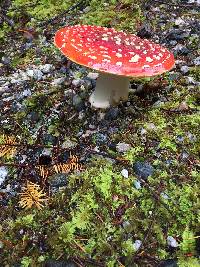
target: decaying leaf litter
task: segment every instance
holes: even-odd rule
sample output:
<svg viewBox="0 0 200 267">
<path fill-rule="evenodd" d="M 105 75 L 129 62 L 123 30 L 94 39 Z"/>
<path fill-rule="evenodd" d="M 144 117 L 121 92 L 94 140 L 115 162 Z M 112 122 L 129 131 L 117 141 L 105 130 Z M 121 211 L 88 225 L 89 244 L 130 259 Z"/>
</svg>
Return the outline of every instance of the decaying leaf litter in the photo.
<svg viewBox="0 0 200 267">
<path fill-rule="evenodd" d="M 37 16 L 29 13 L 29 7 L 19 5 L 20 14 L 13 15 L 9 13 L 10 4 L 0 7 L 3 11 L 1 36 L 6 33 L 2 39 L 0 91 L 1 97 L 1 139 L 0 196 L 1 202 L 0 251 L 3 264 L 9 266 L 19 263 L 23 266 L 49 266 L 65 262 L 69 258 L 78 266 L 149 266 L 157 266 L 161 264 L 176 264 L 177 258 L 180 266 L 196 266 L 199 253 L 199 212 L 199 44 L 199 10 L 198 3 L 179 3 L 175 1 L 170 5 L 162 1 L 132 4 L 125 0 L 118 3 L 101 3 L 100 7 L 108 11 L 107 16 L 103 16 L 101 9 L 97 11 L 93 0 L 91 4 L 80 5 L 65 17 L 59 16 L 49 20 L 46 13 L 44 21 L 29 23 L 31 16 Z M 84 68 L 70 62 L 55 49 L 52 38 L 56 30 L 67 23 L 73 25 L 80 21 L 125 29 L 164 45 L 173 52 L 176 58 L 176 68 L 168 74 L 153 79 L 133 80 L 131 84 L 132 92 L 127 102 L 105 111 L 91 109 L 88 99 L 95 86 L 95 74 Z M 25 210 L 19 206 L 20 194 L 27 181 L 40 185 L 50 200 L 39 212 L 37 209 Z M 49 171 L 55 164 L 65 164 L 70 161 L 70 154 L 77 157 L 85 170 L 76 172 L 49 174 L 44 183 L 44 173 L 37 168 L 42 167 Z M 140 14 L 139 19 L 127 20 L 126 16 L 131 14 Z M 113 4 L 116 12 L 123 11 L 120 17 L 113 18 Z M 33 3 L 32 10 L 39 7 Z"/>
</svg>

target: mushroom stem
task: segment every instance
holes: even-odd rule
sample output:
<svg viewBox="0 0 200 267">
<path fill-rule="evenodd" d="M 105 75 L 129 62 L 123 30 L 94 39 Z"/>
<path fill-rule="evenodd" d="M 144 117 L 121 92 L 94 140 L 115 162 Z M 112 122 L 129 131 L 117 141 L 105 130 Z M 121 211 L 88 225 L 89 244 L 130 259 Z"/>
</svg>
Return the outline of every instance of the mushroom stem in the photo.
<svg viewBox="0 0 200 267">
<path fill-rule="evenodd" d="M 124 101 L 128 99 L 129 87 L 129 78 L 125 76 L 121 76 L 112 74 L 104 73 L 100 73 L 98 78 L 97 81 L 95 90 L 90 97 L 89 100 L 92 106 L 96 108 L 107 108 L 115 104 L 118 104 L 120 100 Z"/>
</svg>

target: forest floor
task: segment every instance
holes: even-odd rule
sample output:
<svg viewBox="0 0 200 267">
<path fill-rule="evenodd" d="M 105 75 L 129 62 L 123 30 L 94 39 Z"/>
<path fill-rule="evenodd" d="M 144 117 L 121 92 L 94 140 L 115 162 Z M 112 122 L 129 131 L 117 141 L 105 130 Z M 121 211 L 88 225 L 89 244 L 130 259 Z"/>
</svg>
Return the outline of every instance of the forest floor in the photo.
<svg viewBox="0 0 200 267">
<path fill-rule="evenodd" d="M 67 6 L 65 14 L 59 10 L 51 16 L 52 4 L 23 1 L 0 3 L 0 43 L 1 47 L 0 56 L 0 266 L 67 266 L 128 266 L 166 266 L 195 267 L 200 266 L 200 163 L 199 159 L 200 153 L 200 27 L 200 6 L 198 1 L 172 1 L 168 4 L 164 1 L 135 1 L 99 1 L 92 1 L 89 5 L 83 1 L 72 10 Z M 168 73 L 151 78 L 131 80 L 131 90 L 128 101 L 106 110 L 92 109 L 88 100 L 95 86 L 98 73 L 69 61 L 53 44 L 53 38 L 56 31 L 65 25 L 74 25 L 81 22 L 109 26 L 131 32 L 165 46 L 174 54 L 176 62 L 175 67 Z M 32 203 L 32 193 L 37 195 Z M 72 166 L 67 172 L 65 166 Z M 71 1 L 61 1 L 63 5 Z"/>
</svg>

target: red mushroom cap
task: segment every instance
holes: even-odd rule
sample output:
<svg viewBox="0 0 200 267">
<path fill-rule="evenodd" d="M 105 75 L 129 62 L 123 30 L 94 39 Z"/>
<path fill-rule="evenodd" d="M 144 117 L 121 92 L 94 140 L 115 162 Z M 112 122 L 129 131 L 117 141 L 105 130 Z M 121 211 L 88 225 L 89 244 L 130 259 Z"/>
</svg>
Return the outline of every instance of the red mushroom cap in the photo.
<svg viewBox="0 0 200 267">
<path fill-rule="evenodd" d="M 128 34 L 121 31 L 114 30 L 116 29 L 97 26 L 85 25 L 76 25 L 74 26 L 64 27 L 56 32 L 55 39 L 55 44 L 60 50 L 64 54 L 71 60 L 81 65 L 104 72 L 125 76 L 142 77 L 146 76 L 147 77 L 163 73 L 171 69 L 175 63 L 173 54 L 171 53 L 165 48 L 146 39 L 142 39 L 133 34 Z"/>
</svg>

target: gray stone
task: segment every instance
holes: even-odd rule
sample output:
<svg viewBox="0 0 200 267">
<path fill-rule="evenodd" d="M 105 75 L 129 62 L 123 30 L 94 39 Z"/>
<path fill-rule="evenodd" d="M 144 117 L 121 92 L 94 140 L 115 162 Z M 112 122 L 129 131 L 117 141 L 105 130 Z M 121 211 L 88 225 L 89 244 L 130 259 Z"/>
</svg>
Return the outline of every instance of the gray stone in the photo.
<svg viewBox="0 0 200 267">
<path fill-rule="evenodd" d="M 116 106 L 116 108 L 110 108 L 106 113 L 104 118 L 106 119 L 104 120 L 113 120 L 117 118 L 119 114 L 119 110 Z"/>
<path fill-rule="evenodd" d="M 178 243 L 177 242 L 172 236 L 168 236 L 167 239 L 167 244 L 170 246 L 175 248 L 178 247 Z"/>
<path fill-rule="evenodd" d="M 88 78 L 93 79 L 94 79 L 94 80 L 98 78 L 99 74 L 100 73 L 93 72 L 89 72 L 87 76 Z"/>
<path fill-rule="evenodd" d="M 45 262 L 44 267 L 76 267 L 78 266 L 73 263 L 74 262 L 68 261 L 59 261 L 53 260 L 49 260 Z"/>
<path fill-rule="evenodd" d="M 118 143 L 116 146 L 117 153 L 118 152 L 122 153 L 126 152 L 131 149 L 131 145 L 126 143 L 120 142 L 122 143 Z"/>
<path fill-rule="evenodd" d="M 142 178 L 146 179 L 147 177 L 152 175 L 154 171 L 154 168 L 149 163 L 145 162 L 143 162 L 137 161 L 133 166 L 133 168 L 136 174 L 137 175 Z"/>
<path fill-rule="evenodd" d="M 84 109 L 85 105 L 83 100 L 82 99 L 79 95 L 75 95 L 74 97 L 73 95 L 73 100 L 72 101 L 73 105 L 78 112 L 79 112 Z"/>
<path fill-rule="evenodd" d="M 200 65 L 200 56 L 194 59 L 194 64 L 196 65 Z"/>
<path fill-rule="evenodd" d="M 72 86 L 73 84 L 76 88 L 77 87 L 81 86 L 82 82 L 83 81 L 79 78 L 75 79 L 72 80 Z"/>
<path fill-rule="evenodd" d="M 95 140 L 97 145 L 105 144 L 106 143 L 108 138 L 107 135 L 100 133 L 96 133 L 95 136 Z"/>
<path fill-rule="evenodd" d="M 128 170 L 127 169 L 123 169 L 121 172 L 121 173 L 124 178 L 128 178 L 129 176 Z"/>
<path fill-rule="evenodd" d="M 67 173 L 59 173 L 54 175 L 53 175 L 48 179 L 50 186 L 57 188 L 66 186 L 68 182 L 67 177 Z"/>
<path fill-rule="evenodd" d="M 64 84 L 65 80 L 65 77 L 62 77 L 54 79 L 52 83 L 50 83 L 54 86 L 58 86 Z"/>
<path fill-rule="evenodd" d="M 186 22 L 182 19 L 179 17 L 174 21 L 176 22 L 174 22 L 176 26 L 182 26 L 186 24 Z"/>
<path fill-rule="evenodd" d="M 139 180 L 135 180 L 133 183 L 134 185 L 137 190 L 141 189 L 141 184 Z"/>
<path fill-rule="evenodd" d="M 55 69 L 53 65 L 51 64 L 45 64 L 40 66 L 40 70 L 45 74 L 47 74 L 53 70 Z"/>
<path fill-rule="evenodd" d="M 43 74 L 41 70 L 37 69 L 29 69 L 31 70 L 27 70 L 26 74 L 31 78 L 35 79 L 36 80 L 41 80 L 43 76 Z"/>
<path fill-rule="evenodd" d="M 7 175 L 8 175 L 8 171 L 6 167 L 5 166 L 1 166 L 0 169 L 0 185 L 4 183 L 2 182 L 4 182 Z"/>
<path fill-rule="evenodd" d="M 182 66 L 181 69 L 180 69 L 183 74 L 185 74 L 189 72 L 189 67 L 187 66 Z"/>
<path fill-rule="evenodd" d="M 76 147 L 77 146 L 77 142 L 70 140 L 70 138 L 66 138 L 61 147 L 64 149 L 72 149 Z"/>
<path fill-rule="evenodd" d="M 136 240 L 134 243 L 134 247 L 136 251 L 139 250 L 142 244 L 142 241 L 140 240 Z"/>
</svg>

